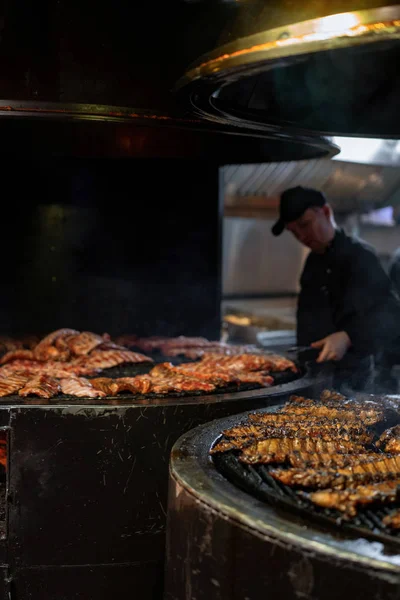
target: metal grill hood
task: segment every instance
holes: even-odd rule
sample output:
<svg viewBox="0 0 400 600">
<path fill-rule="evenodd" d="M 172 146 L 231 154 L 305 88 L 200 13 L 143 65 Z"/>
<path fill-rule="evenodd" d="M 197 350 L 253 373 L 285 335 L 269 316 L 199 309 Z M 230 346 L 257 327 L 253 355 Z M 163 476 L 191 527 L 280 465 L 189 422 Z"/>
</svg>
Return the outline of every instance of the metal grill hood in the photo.
<svg viewBox="0 0 400 600">
<path fill-rule="evenodd" d="M 400 123 L 397 117 L 400 88 L 400 77 L 397 66 L 400 58 L 400 5 L 384 6 L 382 2 L 366 1 L 343 2 L 336 0 L 328 3 L 321 1 L 298 3 L 282 0 L 272 5 L 264 2 L 248 3 L 243 1 L 224 44 L 203 55 L 188 68 L 185 75 L 177 83 L 176 90 L 189 104 L 194 112 L 204 118 L 220 122 L 247 123 L 249 127 L 257 128 L 265 124 L 283 126 L 288 130 L 301 129 L 331 135 L 351 135 L 383 137 L 399 137 Z"/>
<path fill-rule="evenodd" d="M 397 117 L 400 10 L 400 6 L 370 0 L 294 2 L 290 0 L 268 3 L 262 0 L 218 1 L 171 0 L 165 3 L 115 1 L 112 5 L 86 0 L 33 1 L 19 0 L 0 6 L 0 112 L 1 154 L 16 153 L 27 147 L 57 155 L 69 153 L 82 155 L 206 157 L 223 164 L 307 159 L 333 155 L 339 151 L 328 139 L 335 134 L 398 138 L 400 133 L 400 123 Z M 58 126 L 43 125 L 46 118 Z M 39 120 L 43 126 L 24 124 Z"/>
<path fill-rule="evenodd" d="M 115 0 L 112 4 L 85 0 L 42 0 L 16 0 L 0 4 L 0 154 L 10 156 L 23 152 L 27 155 L 145 157 L 204 158 L 220 164 L 306 159 L 333 155 L 339 150 L 326 138 L 300 130 L 287 132 L 285 127 L 259 123 L 255 129 L 245 121 L 238 123 L 229 120 L 215 122 L 199 114 L 174 94 L 174 87 L 189 64 L 205 52 L 212 50 L 228 35 L 233 21 L 240 17 L 239 4 L 226 2 L 190 2 L 175 0 L 161 3 Z"/>
</svg>

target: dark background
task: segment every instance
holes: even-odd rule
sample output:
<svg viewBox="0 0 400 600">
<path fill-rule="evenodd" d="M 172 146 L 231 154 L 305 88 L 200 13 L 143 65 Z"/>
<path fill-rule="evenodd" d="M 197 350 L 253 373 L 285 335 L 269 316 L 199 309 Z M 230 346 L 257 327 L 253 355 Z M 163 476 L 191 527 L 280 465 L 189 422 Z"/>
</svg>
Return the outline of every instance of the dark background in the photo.
<svg viewBox="0 0 400 600">
<path fill-rule="evenodd" d="M 4 194 L 2 204 L 2 275 L 0 287 L 0 333 L 45 333 L 63 326 L 115 334 L 128 332 L 143 335 L 202 335 L 217 340 L 220 334 L 220 213 L 218 191 L 218 167 L 211 163 L 180 160 L 147 159 L 47 159 L 3 163 L 2 177 Z"/>
<path fill-rule="evenodd" d="M 91 0 L 40 0 L 1 0 L 0 8 L 0 98 L 25 99 L 68 102 L 84 102 L 133 106 L 137 108 L 167 109 L 174 105 L 170 90 L 190 62 L 222 41 L 229 38 L 230 22 L 238 16 L 238 2 L 187 2 L 183 0 L 170 0 L 166 2 L 130 2 L 126 0 L 115 0 L 111 3 Z"/>
</svg>

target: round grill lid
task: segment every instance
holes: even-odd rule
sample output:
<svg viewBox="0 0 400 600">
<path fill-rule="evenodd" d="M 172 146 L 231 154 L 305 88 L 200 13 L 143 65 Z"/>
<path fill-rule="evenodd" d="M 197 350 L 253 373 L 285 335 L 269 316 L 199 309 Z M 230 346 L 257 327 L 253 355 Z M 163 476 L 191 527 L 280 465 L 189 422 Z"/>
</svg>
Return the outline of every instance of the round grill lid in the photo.
<svg viewBox="0 0 400 600">
<path fill-rule="evenodd" d="M 191 62 L 217 45 L 230 22 L 241 14 L 241 3 L 174 0 L 159 3 L 116 0 L 111 4 L 85 0 L 42 0 L 17 0 L 0 4 L 0 155 L 20 155 L 85 156 L 206 158 L 220 164 L 293 160 L 332 156 L 338 152 L 337 147 L 324 137 L 299 130 L 287 133 L 286 128 L 260 123 L 254 128 L 245 121 L 239 124 L 229 119 L 219 124 L 194 114 L 190 106 L 182 106 L 173 92 L 174 85 Z"/>
<path fill-rule="evenodd" d="M 221 123 L 246 123 L 248 127 L 258 128 L 266 124 L 284 127 L 288 130 L 301 129 L 328 135 L 351 135 L 398 138 L 400 134 L 400 122 L 397 117 L 400 88 L 400 74 L 398 68 L 400 57 L 400 5 L 386 6 L 374 1 L 347 2 L 306 2 L 300 11 L 296 3 L 283 0 L 272 10 L 263 3 L 258 2 L 258 9 L 244 6 L 241 17 L 237 19 L 237 34 L 231 33 L 229 41 L 196 60 L 178 81 L 175 90 L 199 117 Z"/>
</svg>

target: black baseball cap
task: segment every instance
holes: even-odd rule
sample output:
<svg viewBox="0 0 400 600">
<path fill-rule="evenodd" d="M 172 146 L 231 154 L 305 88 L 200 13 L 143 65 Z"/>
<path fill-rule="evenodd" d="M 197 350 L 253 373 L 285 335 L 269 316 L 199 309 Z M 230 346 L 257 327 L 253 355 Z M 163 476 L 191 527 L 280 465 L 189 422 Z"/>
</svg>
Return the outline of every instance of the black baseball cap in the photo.
<svg viewBox="0 0 400 600">
<path fill-rule="evenodd" d="M 286 224 L 299 218 L 310 207 L 323 207 L 327 202 L 323 193 L 317 190 L 300 186 L 287 189 L 283 192 L 280 199 L 280 215 L 278 220 L 272 228 L 273 235 L 277 236 L 281 234 L 285 228 Z"/>
</svg>

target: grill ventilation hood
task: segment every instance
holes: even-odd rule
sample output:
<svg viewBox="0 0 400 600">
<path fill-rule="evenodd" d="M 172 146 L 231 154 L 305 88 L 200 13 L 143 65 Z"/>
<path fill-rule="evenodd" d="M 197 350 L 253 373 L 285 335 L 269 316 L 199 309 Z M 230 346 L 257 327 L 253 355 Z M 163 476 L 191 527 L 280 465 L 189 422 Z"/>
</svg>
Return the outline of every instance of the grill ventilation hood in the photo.
<svg viewBox="0 0 400 600">
<path fill-rule="evenodd" d="M 400 122 L 398 118 L 400 7 L 370 0 L 308 0 L 302 3 L 289 0 L 267 3 L 263 0 L 201 0 L 195 1 L 173 0 L 163 3 L 114 1 L 113 5 L 86 0 L 42 0 L 18 0 L 0 5 L 0 116 L 1 154 L 19 154 L 23 148 L 28 154 L 47 153 L 54 155 L 170 156 L 214 159 L 219 164 L 266 162 L 329 157 L 339 152 L 329 138 L 337 134 L 398 138 L 400 133 Z"/>
<path fill-rule="evenodd" d="M 284 127 L 288 130 L 300 129 L 330 135 L 350 135 L 397 138 L 400 134 L 400 121 L 398 117 L 398 100 L 400 96 L 400 5 L 387 6 L 371 1 L 348 2 L 334 1 L 328 3 L 316 0 L 298 8 L 298 3 L 282 1 L 272 8 L 264 2 L 249 3 L 244 2 L 235 22 L 237 34 L 231 32 L 229 41 L 194 61 L 174 88 L 179 97 L 184 100 L 199 117 L 219 123 L 245 123 L 256 130 L 266 124 Z"/>
<path fill-rule="evenodd" d="M 260 123 L 254 128 L 244 120 L 239 123 L 229 118 L 218 122 L 192 110 L 191 104 L 181 103 L 173 88 L 190 63 L 206 52 L 229 40 L 235 24 L 242 22 L 242 8 L 252 10 L 252 3 L 233 2 L 169 0 L 161 3 L 114 0 L 112 5 L 91 0 L 16 0 L 0 3 L 0 155 L 20 157 L 22 150 L 26 156 L 105 156 L 151 158 L 208 159 L 219 165 L 243 162 L 268 162 L 333 156 L 339 151 L 326 137 L 300 130 L 287 132 L 285 127 Z"/>
</svg>

